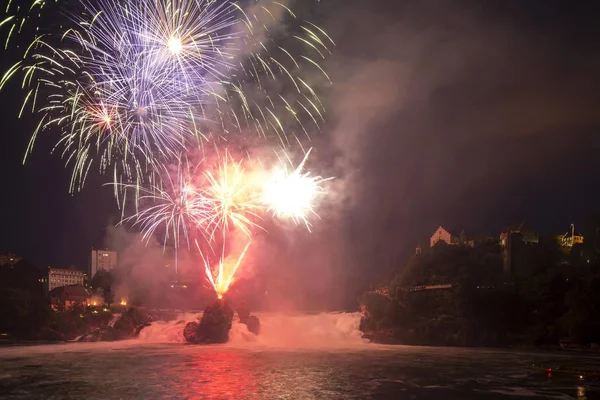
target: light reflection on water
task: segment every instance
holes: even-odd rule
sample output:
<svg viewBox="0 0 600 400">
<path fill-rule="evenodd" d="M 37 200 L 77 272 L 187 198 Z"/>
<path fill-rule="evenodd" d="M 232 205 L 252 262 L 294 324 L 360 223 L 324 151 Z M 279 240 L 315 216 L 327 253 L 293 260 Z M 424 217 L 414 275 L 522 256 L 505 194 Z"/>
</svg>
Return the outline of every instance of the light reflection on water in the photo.
<svg viewBox="0 0 600 400">
<path fill-rule="evenodd" d="M 3 399 L 51 398 L 56 399 L 340 399 L 482 399 L 520 398 L 599 399 L 596 382 L 557 374 L 549 381 L 544 373 L 528 368 L 533 363 L 578 361 L 588 366 L 600 363 L 595 357 L 566 357 L 562 354 L 524 353 L 490 350 L 367 345 L 358 349 L 317 350 L 313 349 L 256 349 L 227 346 L 197 346 L 178 344 L 143 344 L 134 341 L 113 343 L 79 343 L 24 347 L 0 348 L 0 391 Z"/>
</svg>

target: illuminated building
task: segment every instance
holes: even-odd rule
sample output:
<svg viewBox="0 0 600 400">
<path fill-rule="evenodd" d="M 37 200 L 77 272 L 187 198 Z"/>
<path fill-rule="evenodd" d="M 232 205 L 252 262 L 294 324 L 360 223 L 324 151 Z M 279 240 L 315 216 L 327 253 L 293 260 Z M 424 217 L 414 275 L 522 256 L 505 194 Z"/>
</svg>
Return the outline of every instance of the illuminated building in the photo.
<svg viewBox="0 0 600 400">
<path fill-rule="evenodd" d="M 584 241 L 584 236 L 579 233 L 575 233 L 574 224 L 570 224 L 570 230 L 561 237 L 560 240 L 561 246 L 568 248 L 572 248 L 574 244 L 582 244 Z"/>
<path fill-rule="evenodd" d="M 14 254 L 10 253 L 6 254 L 0 254 L 0 265 L 4 265 L 6 264 L 13 265 L 19 262 L 22 258 Z"/>
<path fill-rule="evenodd" d="M 110 271 L 117 267 L 117 253 L 113 251 L 107 249 L 101 250 L 92 249 L 91 251 L 88 269 L 89 276 L 91 280 L 95 276 L 97 272 L 102 270 L 106 271 Z"/>
<path fill-rule="evenodd" d="M 65 286 L 74 285 L 83 285 L 86 278 L 86 274 L 81 271 L 73 269 L 66 269 L 48 267 L 48 277 L 47 281 L 48 287 L 48 291 L 51 291 L 56 288 Z"/>
<path fill-rule="evenodd" d="M 440 242 L 444 242 L 449 245 L 460 245 L 472 247 L 474 246 L 474 241 L 468 238 L 464 230 L 457 234 L 451 232 L 446 229 L 442 226 L 439 226 L 435 233 L 431 236 L 430 241 L 430 248 Z"/>
</svg>

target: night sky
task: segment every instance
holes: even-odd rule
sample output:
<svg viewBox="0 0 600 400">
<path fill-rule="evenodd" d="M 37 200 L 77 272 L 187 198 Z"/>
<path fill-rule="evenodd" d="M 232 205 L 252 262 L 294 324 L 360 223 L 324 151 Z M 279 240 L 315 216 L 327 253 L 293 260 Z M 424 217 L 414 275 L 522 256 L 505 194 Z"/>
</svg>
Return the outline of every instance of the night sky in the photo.
<svg viewBox="0 0 600 400">
<path fill-rule="evenodd" d="M 543 233 L 564 232 L 572 221 L 577 222 L 600 209 L 600 163 L 598 155 L 600 148 L 600 64 L 598 10 L 584 2 L 548 1 L 405 1 L 371 1 L 325 0 L 305 12 L 327 30 L 337 44 L 326 68 L 335 84 L 321 96 L 329 112 L 322 132 L 314 135 L 319 166 L 338 177 L 333 204 L 326 208 L 323 222 L 339 241 L 345 263 L 353 263 L 352 271 L 373 271 L 373 261 L 383 269 L 399 263 L 403 255 L 442 224 L 450 228 L 463 228 L 473 234 L 495 234 L 505 225 L 527 220 Z M 92 174 L 82 192 L 69 195 L 70 168 L 65 169 L 60 154 L 49 154 L 59 133 L 44 131 L 25 166 L 21 162 L 36 121 L 32 117 L 16 119 L 24 95 L 15 81 L 1 94 L 0 181 L 2 185 L 0 251 L 11 251 L 32 260 L 35 264 L 85 267 L 90 247 L 104 245 L 107 227 L 119 220 L 111 188 L 100 186 L 109 179 Z M 3 57 L 0 63 L 4 71 L 11 62 Z"/>
</svg>

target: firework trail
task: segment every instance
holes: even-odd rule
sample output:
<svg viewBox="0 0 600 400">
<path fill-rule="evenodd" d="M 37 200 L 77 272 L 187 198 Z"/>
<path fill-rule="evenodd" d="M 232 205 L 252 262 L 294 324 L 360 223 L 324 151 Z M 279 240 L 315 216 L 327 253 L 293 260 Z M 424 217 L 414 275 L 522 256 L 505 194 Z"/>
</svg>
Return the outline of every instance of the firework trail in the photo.
<svg viewBox="0 0 600 400">
<path fill-rule="evenodd" d="M 196 243 L 201 255 L 204 265 L 207 278 L 219 299 L 222 299 L 224 294 L 227 292 L 230 286 L 234 281 L 235 275 L 245 255 L 252 242 L 248 242 L 241 253 L 237 258 L 226 258 L 223 254 L 215 266 L 211 266 L 209 257 L 205 257 L 200 249 L 198 243 Z"/>
</svg>

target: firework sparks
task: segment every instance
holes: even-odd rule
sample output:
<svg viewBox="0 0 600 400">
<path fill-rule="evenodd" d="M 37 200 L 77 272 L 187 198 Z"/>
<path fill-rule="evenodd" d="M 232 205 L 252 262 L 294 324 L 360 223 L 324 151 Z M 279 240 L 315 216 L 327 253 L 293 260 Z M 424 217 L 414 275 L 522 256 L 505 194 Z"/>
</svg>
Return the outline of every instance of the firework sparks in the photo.
<svg viewBox="0 0 600 400">
<path fill-rule="evenodd" d="M 177 55 L 181 52 L 182 48 L 181 38 L 173 37 L 169 39 L 168 46 L 169 49 L 172 54 Z"/>
<path fill-rule="evenodd" d="M 227 152 L 222 163 L 220 163 L 216 172 L 206 171 L 204 175 L 208 184 L 203 193 L 205 197 L 212 206 L 209 215 L 201 221 L 210 237 L 214 240 L 216 232 L 220 231 L 224 234 L 229 230 L 234 228 L 239 230 L 250 237 L 253 227 L 260 227 L 254 220 L 260 219 L 261 206 L 257 197 L 254 193 L 240 162 L 235 162 Z"/>
<path fill-rule="evenodd" d="M 153 185 L 148 186 L 132 185 L 123 185 L 125 190 L 133 191 L 135 196 L 139 196 L 139 204 L 134 215 L 124 218 L 122 222 L 132 222 L 141 228 L 144 240 L 148 241 L 155 234 L 164 232 L 164 246 L 171 239 L 176 248 L 180 245 L 182 236 L 189 247 L 189 236 L 194 233 L 205 238 L 209 245 L 221 240 L 225 243 L 228 231 L 238 231 L 251 238 L 255 229 L 264 230 L 260 222 L 266 212 L 271 212 L 275 218 L 292 220 L 296 223 L 303 222 L 310 232 L 310 215 L 319 217 L 315 211 L 315 203 L 318 198 L 326 193 L 323 184 L 330 179 L 312 175 L 310 171 L 304 171 L 311 149 L 296 168 L 288 170 L 287 165 L 289 161 L 282 167 L 278 167 L 270 174 L 254 174 L 245 172 L 241 161 L 235 161 L 227 151 L 214 169 L 206 169 L 201 173 L 201 163 L 193 167 L 186 162 L 179 162 L 175 176 L 167 170 L 163 180 L 169 184 L 165 186 Z"/>
<path fill-rule="evenodd" d="M 154 235 L 164 234 L 163 245 L 180 246 L 202 236 L 210 247 L 219 241 L 223 248 L 220 260 L 214 267 L 203 257 L 208 279 L 220 299 L 228 289 L 250 245 L 250 240 L 237 259 L 225 255 L 228 231 L 242 233 L 250 239 L 264 214 L 269 210 L 274 217 L 304 223 L 310 231 L 309 217 L 315 214 L 315 200 L 324 193 L 323 182 L 329 180 L 304 171 L 310 149 L 297 168 L 289 170 L 286 162 L 265 182 L 258 181 L 227 153 L 214 169 L 197 170 L 182 162 L 194 147 L 205 151 L 206 145 L 232 141 L 234 133 L 241 142 L 250 131 L 268 142 L 274 138 L 284 148 L 319 128 L 325 109 L 314 86 L 332 83 L 321 64 L 335 44 L 322 29 L 297 17 L 287 6 L 276 0 L 239 2 L 231 0 L 75 0 L 68 4 L 68 12 L 45 12 L 54 7 L 65 7 L 65 2 L 42 0 L 9 0 L 0 21 L 0 31 L 5 47 L 16 53 L 23 40 L 13 41 L 14 35 L 29 34 L 32 40 L 22 53 L 22 58 L 5 72 L 0 81 L 0 90 L 9 81 L 20 75 L 26 92 L 19 116 L 31 111 L 37 119 L 25 158 L 42 132 L 56 132 L 60 135 L 55 146 L 73 169 L 70 191 L 78 191 L 82 188 L 92 165 L 98 165 L 101 174 L 113 170 L 115 198 L 124 211 L 127 192 L 134 192 L 135 214 L 122 220 L 139 227 L 146 242 Z M 280 35 L 273 27 L 285 20 L 289 35 Z M 174 163 L 178 163 L 177 174 L 167 169 Z"/>
<path fill-rule="evenodd" d="M 242 161 L 236 162 L 228 152 L 225 157 L 219 161 L 215 169 L 199 172 L 202 162 L 194 166 L 182 160 L 177 165 L 177 172 L 173 175 L 166 167 L 163 179 L 168 185 L 152 185 L 146 186 L 126 184 L 122 186 L 125 191 L 134 192 L 134 196 L 139 196 L 135 214 L 123 219 L 121 223 L 132 222 L 141 228 L 144 240 L 148 241 L 155 233 L 165 232 L 164 243 L 170 238 L 175 246 L 179 246 L 181 235 L 187 240 L 191 232 L 199 232 L 210 244 L 221 238 L 225 239 L 227 232 L 237 230 L 248 236 L 252 235 L 253 228 L 261 228 L 257 222 L 264 210 L 251 183 L 250 177 L 242 167 Z"/>
<path fill-rule="evenodd" d="M 202 220 L 208 218 L 211 211 L 210 203 L 194 185 L 193 178 L 189 168 L 184 169 L 184 165 L 180 164 L 175 178 L 171 178 L 167 173 L 170 185 L 168 189 L 154 185 L 147 188 L 131 185 L 125 185 L 125 189 L 142 192 L 139 200 L 143 208 L 138 208 L 135 214 L 122 220 L 121 223 L 132 221 L 134 226 L 138 225 L 142 232 L 143 239 L 147 242 L 159 230 L 164 232 L 163 246 L 166 246 L 168 240 L 171 239 L 175 248 L 179 247 L 182 236 L 189 248 L 189 238 L 191 234 L 197 232 Z M 205 232 L 201 228 L 200 233 Z"/>
<path fill-rule="evenodd" d="M 314 210 L 314 203 L 317 197 L 326 193 L 321 184 L 334 178 L 324 178 L 320 176 L 312 176 L 309 171 L 304 172 L 304 167 L 312 149 L 310 149 L 306 154 L 301 163 L 292 171 L 288 171 L 287 166 L 275 169 L 270 179 L 265 182 L 262 193 L 261 201 L 268 210 L 273 212 L 274 216 L 278 218 L 290 219 L 297 223 L 302 221 L 310 232 L 310 224 L 308 219 L 311 214 L 319 217 Z"/>
<path fill-rule="evenodd" d="M 78 0 L 69 5 L 69 13 L 56 12 L 55 8 L 65 6 L 61 2 L 12 0 L 6 6 L 0 26 L 7 47 L 14 35 L 32 34 L 33 40 L 24 52 L 23 57 L 4 74 L 0 87 L 19 73 L 23 73 L 23 87 L 27 90 L 21 113 L 30 110 L 38 115 L 39 120 L 28 147 L 28 154 L 41 131 L 61 131 L 57 146 L 74 169 L 70 191 L 80 190 L 92 164 L 99 164 L 100 173 L 115 168 L 122 179 L 131 182 L 148 180 L 160 165 L 173 161 L 181 152 L 213 137 L 225 137 L 235 132 L 253 131 L 265 139 L 273 131 L 283 147 L 290 143 L 286 132 L 291 125 L 299 127 L 291 132 L 302 132 L 308 137 L 307 120 L 318 126 L 325 110 L 311 82 L 317 81 L 315 71 L 329 79 L 319 63 L 330 52 L 328 46 L 335 45 L 327 34 L 312 23 L 300 20 L 288 7 L 277 1 L 256 3 L 250 2 L 243 9 L 237 2 L 206 0 L 151 0 L 142 2 L 133 0 Z M 284 47 L 283 38 L 271 34 L 270 28 L 285 16 L 290 18 L 289 22 L 298 25 Z M 207 137 L 199 129 L 207 124 L 220 124 L 220 132 Z M 60 15 L 61 20 L 49 22 L 49 15 Z"/>
<path fill-rule="evenodd" d="M 199 250 L 204 263 L 206 275 L 209 282 L 216 293 L 219 299 L 222 299 L 224 294 L 227 292 L 230 286 L 234 281 L 235 275 L 245 255 L 252 242 L 248 242 L 239 256 L 235 259 L 230 257 L 226 258 L 223 255 L 215 266 L 211 266 L 209 258 L 204 256 L 197 242 L 196 244 Z"/>
</svg>

